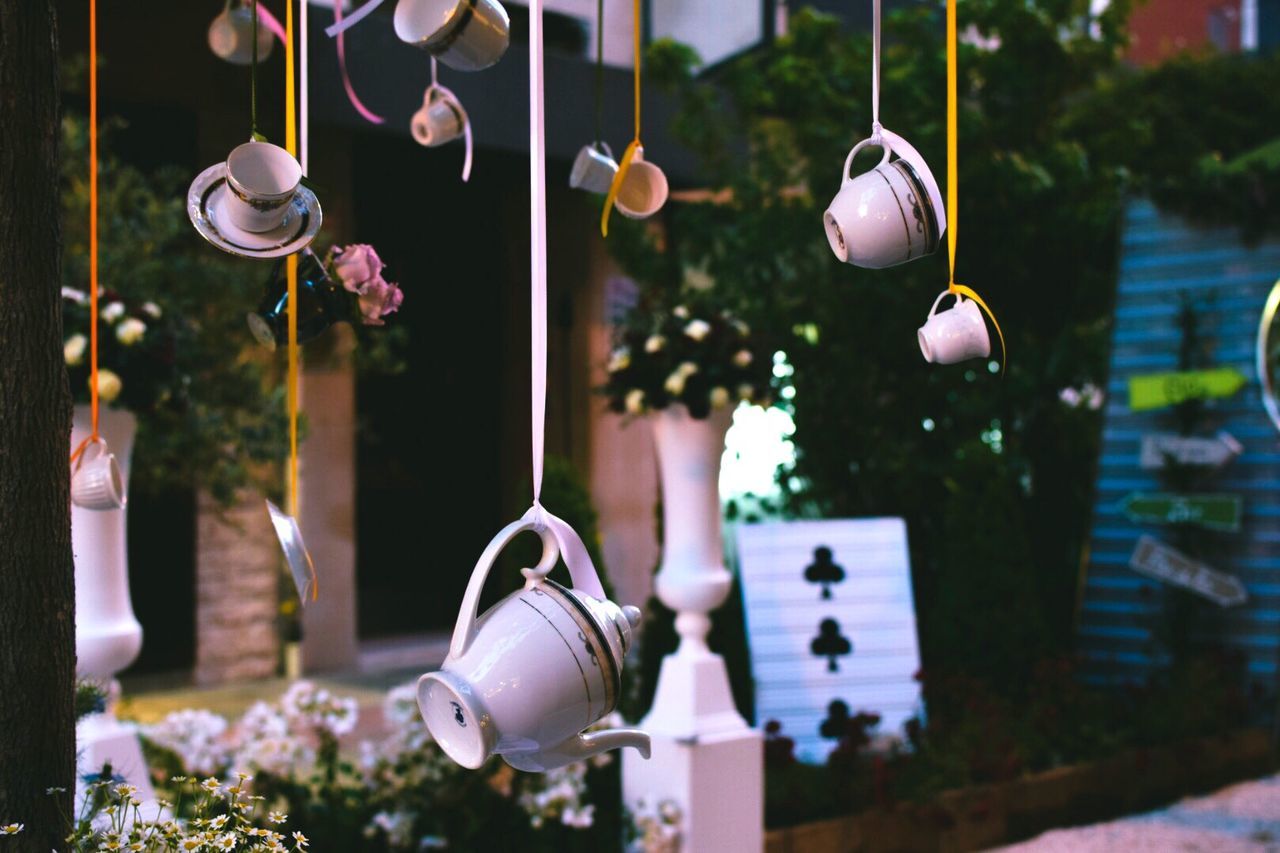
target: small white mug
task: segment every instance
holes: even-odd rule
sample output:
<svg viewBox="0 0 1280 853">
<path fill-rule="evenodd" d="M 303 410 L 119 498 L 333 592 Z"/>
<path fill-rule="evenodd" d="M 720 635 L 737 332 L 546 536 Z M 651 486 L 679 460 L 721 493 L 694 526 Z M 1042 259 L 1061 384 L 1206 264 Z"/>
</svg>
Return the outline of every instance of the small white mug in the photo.
<svg viewBox="0 0 1280 853">
<path fill-rule="evenodd" d="M 301 181 L 302 173 L 298 161 L 283 148 L 267 142 L 251 141 L 238 146 L 228 155 L 225 168 L 229 192 L 226 197 L 227 214 L 234 224 L 245 231 L 256 233 L 272 231 L 282 224 Z"/>
<path fill-rule="evenodd" d="M 571 171 L 569 183 L 571 188 L 602 194 L 607 193 L 618 169 L 618 165 L 608 144 L 600 140 L 582 147 L 574 161 Z"/>
<path fill-rule="evenodd" d="M 466 113 L 461 104 L 450 93 L 443 93 L 435 88 L 429 88 L 425 94 L 423 106 L 413 115 L 411 122 L 411 132 L 415 141 L 424 146 L 431 147 L 441 146 L 458 138 L 464 134 L 467 118 Z"/>
<path fill-rule="evenodd" d="M 956 294 L 956 303 L 949 309 L 940 312 L 938 308 L 941 302 L 951 291 L 945 291 L 938 296 L 924 324 L 918 331 L 918 343 L 926 361 L 941 364 L 954 364 L 968 359 L 988 357 L 992 351 L 988 330 L 977 303 Z"/>
<path fill-rule="evenodd" d="M 845 161 L 841 188 L 824 214 L 824 225 L 831 249 L 840 260 L 864 268 L 878 269 L 894 266 L 931 253 L 938 247 L 940 234 L 939 221 L 933 206 L 935 191 L 911 164 L 901 157 L 891 161 L 892 151 L 888 140 L 869 138 L 858 143 L 850 152 Z M 849 170 L 857 153 L 869 145 L 880 145 L 884 156 L 875 168 L 856 177 L 849 176 Z"/>
<path fill-rule="evenodd" d="M 669 187 L 666 176 L 658 166 L 643 159 L 643 147 L 637 147 L 622 184 L 615 198 L 615 207 L 623 215 L 633 219 L 643 219 L 651 216 L 661 209 L 668 197 Z"/>
<path fill-rule="evenodd" d="M 123 508 L 127 500 L 123 475 L 114 454 L 108 452 L 105 440 L 100 437 L 86 445 L 77 461 L 71 480 L 71 498 L 76 505 L 86 509 L 102 511 Z"/>
<path fill-rule="evenodd" d="M 449 67 L 462 71 L 477 71 L 495 64 L 505 53 L 509 44 L 509 19 L 505 10 L 497 0 L 400 0 L 393 15 L 393 25 L 396 35 L 403 41 L 426 50 Z"/>
<path fill-rule="evenodd" d="M 229 1 L 223 11 L 211 22 L 207 36 L 211 51 L 221 59 L 236 65 L 250 65 L 253 58 L 253 11 L 247 4 L 233 4 Z M 258 31 L 258 60 L 263 61 L 270 55 L 274 39 L 272 32 L 259 20 Z"/>
</svg>

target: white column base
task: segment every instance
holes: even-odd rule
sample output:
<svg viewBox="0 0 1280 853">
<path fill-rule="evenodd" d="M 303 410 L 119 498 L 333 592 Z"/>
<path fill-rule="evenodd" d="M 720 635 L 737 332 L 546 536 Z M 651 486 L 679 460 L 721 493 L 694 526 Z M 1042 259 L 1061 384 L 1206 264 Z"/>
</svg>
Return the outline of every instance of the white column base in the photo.
<svg viewBox="0 0 1280 853">
<path fill-rule="evenodd" d="M 667 656 L 663 662 L 652 710 L 638 725 L 652 735 L 652 756 L 648 761 L 629 751 L 623 753 L 623 800 L 632 810 L 643 797 L 652 801 L 673 800 L 683 813 L 680 849 L 683 853 L 752 853 L 763 850 L 763 739 L 761 733 L 749 727 L 734 707 L 723 658 L 706 652 L 688 650 Z"/>
<path fill-rule="evenodd" d="M 77 725 L 78 787 L 83 787 L 83 775 L 99 773 L 108 762 L 114 776 L 123 776 L 127 783 L 137 788 L 136 797 L 146 803 L 154 801 L 155 795 L 139 737 L 135 731 L 124 725 L 109 712 L 87 715 Z"/>
</svg>

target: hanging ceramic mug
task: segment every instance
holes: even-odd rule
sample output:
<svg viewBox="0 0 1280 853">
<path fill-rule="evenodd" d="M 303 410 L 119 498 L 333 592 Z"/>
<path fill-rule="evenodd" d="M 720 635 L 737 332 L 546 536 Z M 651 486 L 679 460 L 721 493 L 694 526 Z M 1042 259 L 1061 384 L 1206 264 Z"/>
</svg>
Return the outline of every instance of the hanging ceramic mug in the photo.
<svg viewBox="0 0 1280 853">
<path fill-rule="evenodd" d="M 253 12 L 248 4 L 234 3 L 229 0 L 224 9 L 211 23 L 208 32 L 208 44 L 214 54 L 225 61 L 238 65 L 248 65 L 252 63 L 253 53 Z M 258 25 L 258 58 L 261 62 L 270 55 L 274 39 L 271 31 L 259 20 Z"/>
<path fill-rule="evenodd" d="M 546 578 L 560 555 L 555 532 L 527 517 L 507 526 L 494 538 L 479 559 L 465 592 L 448 655 L 440 670 L 421 676 L 417 691 L 419 710 L 435 742 L 458 764 L 475 770 L 496 753 L 517 769 L 542 772 L 616 748 L 632 746 L 649 757 L 650 736 L 635 728 L 583 733 L 591 725 L 612 712 L 619 699 L 621 668 L 641 612 L 556 583 Z M 522 531 L 537 531 L 543 539 L 543 557 L 535 568 L 522 570 L 527 583 L 477 618 L 478 603 L 486 579 L 501 550 Z M 598 578 L 590 568 L 591 586 L 599 590 Z"/>
<path fill-rule="evenodd" d="M 939 312 L 938 307 L 950 291 L 945 291 L 938 296 L 924 324 L 918 331 L 918 343 L 926 361 L 941 364 L 952 364 L 970 359 L 988 357 L 991 352 L 990 337 L 978 304 L 955 293 L 956 303 L 949 309 Z"/>
<path fill-rule="evenodd" d="M 643 159 L 643 148 L 638 146 L 622 183 L 615 198 L 615 208 L 627 218 L 638 219 L 648 218 L 661 209 L 668 197 L 669 187 L 666 176 L 658 166 Z"/>
<path fill-rule="evenodd" d="M 509 19 L 503 6 L 496 0 L 399 0 L 392 23 L 397 36 L 402 40 L 427 51 L 451 68 L 462 71 L 477 71 L 493 65 L 503 56 L 509 44 Z"/>
<path fill-rule="evenodd" d="M 71 482 L 71 499 L 78 506 L 86 509 L 102 511 L 119 509 L 125 506 L 127 499 L 123 475 L 114 454 L 109 453 L 105 440 L 100 437 L 86 444 L 77 460 Z"/>
<path fill-rule="evenodd" d="M 318 257 L 308 248 L 299 254 L 297 281 L 298 306 L 297 339 L 299 344 L 310 341 L 338 322 L 353 323 L 352 295 L 328 275 Z M 283 258 L 274 266 L 257 309 L 246 317 L 250 330 L 258 342 L 272 349 L 288 343 L 288 312 L 289 306 L 286 262 Z"/>
<path fill-rule="evenodd" d="M 845 161 L 841 188 L 824 214 L 824 226 L 832 250 L 839 259 L 859 267 L 878 269 L 894 266 L 931 253 L 937 249 L 941 233 L 936 202 L 939 190 L 921 159 L 916 165 L 901 157 L 891 160 L 892 151 L 887 133 L 881 140 L 867 139 L 860 142 L 851 150 Z M 882 159 L 875 168 L 856 177 L 848 174 L 855 156 L 865 147 L 877 144 L 883 149 Z"/>
<path fill-rule="evenodd" d="M 411 122 L 411 133 L 416 142 L 424 146 L 433 147 L 441 146 L 458 138 L 464 134 L 467 121 L 467 114 L 459 101 L 449 92 L 443 92 L 436 86 L 428 88 L 424 96 L 424 104 L 413 116 Z"/>
<path fill-rule="evenodd" d="M 608 144 L 602 141 L 597 141 L 582 147 L 575 159 L 570 174 L 570 187 L 600 194 L 607 193 L 619 167 Z"/>
<path fill-rule="evenodd" d="M 245 231 L 256 233 L 272 231 L 282 224 L 301 182 L 302 172 L 299 162 L 285 149 L 270 143 L 251 141 L 238 146 L 228 155 L 225 167 L 227 186 L 230 191 L 226 199 L 227 213 L 233 224 Z"/>
</svg>

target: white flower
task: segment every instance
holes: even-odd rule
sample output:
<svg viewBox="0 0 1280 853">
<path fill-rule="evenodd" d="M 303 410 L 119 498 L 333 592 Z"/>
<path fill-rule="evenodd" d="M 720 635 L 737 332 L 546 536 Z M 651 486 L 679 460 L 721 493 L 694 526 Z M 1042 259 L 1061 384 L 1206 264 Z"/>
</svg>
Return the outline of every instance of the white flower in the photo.
<svg viewBox="0 0 1280 853">
<path fill-rule="evenodd" d="M 300 831 L 296 831 L 292 833 L 292 835 L 298 848 L 306 848 L 309 844 L 309 839 Z"/>
<path fill-rule="evenodd" d="M 721 386 L 716 386 L 711 391 L 709 395 L 710 404 L 714 408 L 722 408 L 728 405 L 730 401 L 730 395 L 728 389 Z"/>
<path fill-rule="evenodd" d="M 633 389 L 626 395 L 625 402 L 625 409 L 628 413 L 639 414 L 643 412 L 645 403 L 645 392 L 640 389 Z"/>
<path fill-rule="evenodd" d="M 149 301 L 142 304 L 142 311 L 154 319 L 158 319 L 162 316 L 162 312 L 159 306 L 155 302 Z"/>
<path fill-rule="evenodd" d="M 217 850 L 230 851 L 235 850 L 238 841 L 235 833 L 225 833 L 213 842 L 213 849 Z"/>
<path fill-rule="evenodd" d="M 116 328 L 116 336 L 121 343 L 127 346 L 133 345 L 143 337 L 147 327 L 144 322 L 136 318 L 131 317 L 123 320 Z"/>
<path fill-rule="evenodd" d="M 711 330 L 710 324 L 703 320 L 699 319 L 694 319 L 687 324 L 684 328 L 684 334 L 696 341 L 700 341 L 704 339 Z"/>
<path fill-rule="evenodd" d="M 101 319 L 108 323 L 113 323 L 124 315 L 125 311 L 125 307 L 123 303 L 118 301 L 113 301 L 105 306 L 99 313 Z"/>
<path fill-rule="evenodd" d="M 739 367 L 744 368 L 750 365 L 753 359 L 752 353 L 746 349 L 741 349 L 733 357 L 733 363 Z"/>
<path fill-rule="evenodd" d="M 178 850 L 183 851 L 197 851 L 204 846 L 204 839 L 200 836 L 184 836 L 178 840 Z"/>
<path fill-rule="evenodd" d="M 1068 387 L 1060 390 L 1059 394 L 1059 398 L 1063 403 L 1072 408 L 1077 408 L 1080 404 L 1082 399 L 1080 391 L 1072 387 Z"/>
<path fill-rule="evenodd" d="M 152 742 L 169 750 L 179 757 L 185 771 L 194 774 L 207 774 L 217 771 L 229 761 L 229 753 L 222 739 L 227 729 L 227 721 L 220 716 L 203 709 L 186 709 L 170 713 L 157 723 L 144 727 L 143 734 Z"/>
<path fill-rule="evenodd" d="M 206 778 L 200 783 L 200 787 L 206 791 L 212 793 L 217 792 L 221 783 L 216 777 L 211 776 Z"/>
<path fill-rule="evenodd" d="M 697 366 L 691 362 L 683 362 L 669 375 L 664 383 L 664 387 L 667 392 L 674 396 L 678 396 L 683 393 L 687 379 L 692 374 L 697 372 Z"/>
<path fill-rule="evenodd" d="M 20 823 L 12 823 L 6 825 L 0 826 L 0 834 L 9 835 L 15 835 L 22 832 L 24 829 L 24 824 Z"/>
<path fill-rule="evenodd" d="M 674 308 L 672 312 L 675 317 L 681 319 L 686 319 L 689 315 L 689 311 L 687 307 L 683 305 L 679 305 Z"/>
<path fill-rule="evenodd" d="M 68 287 L 61 287 L 61 297 L 82 305 L 88 301 L 88 295 L 83 291 Z"/>
<path fill-rule="evenodd" d="M 286 822 L 288 818 L 287 814 L 277 811 L 271 811 L 268 815 L 268 820 L 275 824 L 282 824 Z"/>
<path fill-rule="evenodd" d="M 86 336 L 77 332 L 64 342 L 64 359 L 67 365 L 72 366 L 78 365 L 82 362 L 88 343 Z"/>
<path fill-rule="evenodd" d="M 1105 394 L 1102 389 L 1092 383 L 1086 383 L 1081 390 L 1083 396 L 1089 409 L 1096 411 L 1100 409 L 1105 401 Z"/>
<path fill-rule="evenodd" d="M 655 353 L 660 351 L 666 346 L 666 338 L 659 334 L 653 334 L 645 341 L 645 351 L 649 353 Z"/>
<path fill-rule="evenodd" d="M 101 401 L 107 403 L 113 402 L 121 392 L 123 384 L 119 376 L 109 369 L 100 369 L 98 373 L 98 394 Z M 87 380 L 87 384 L 92 382 L 92 375 Z"/>
<path fill-rule="evenodd" d="M 629 349 L 623 347 L 614 350 L 607 365 L 607 372 L 612 373 L 623 370 L 630 366 L 631 360 Z"/>
</svg>

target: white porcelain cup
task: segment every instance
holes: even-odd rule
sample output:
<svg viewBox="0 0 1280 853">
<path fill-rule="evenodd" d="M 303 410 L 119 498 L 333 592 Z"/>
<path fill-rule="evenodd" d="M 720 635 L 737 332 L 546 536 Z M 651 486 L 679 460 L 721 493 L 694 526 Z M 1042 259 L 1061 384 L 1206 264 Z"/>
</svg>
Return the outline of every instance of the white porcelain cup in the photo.
<svg viewBox="0 0 1280 853">
<path fill-rule="evenodd" d="M 648 218 L 661 209 L 668 197 L 669 187 L 666 176 L 658 166 L 643 159 L 643 148 L 637 148 L 621 186 L 615 198 L 615 208 L 627 218 L 638 219 Z"/>
<path fill-rule="evenodd" d="M 226 196 L 227 215 L 236 226 L 248 232 L 259 233 L 271 231 L 282 224 L 301 181 L 302 173 L 298 161 L 283 148 L 267 142 L 250 141 L 234 148 L 226 160 L 226 176 L 229 192 Z"/>
<path fill-rule="evenodd" d="M 973 301 L 956 294 L 956 303 L 949 309 L 939 312 L 938 307 L 950 291 L 945 291 L 938 296 L 924 324 L 918 331 L 918 342 L 925 360 L 932 363 L 951 364 L 970 359 L 988 357 L 992 351 L 988 330 L 978 305 Z"/>
<path fill-rule="evenodd" d="M 397 36 L 403 41 L 426 50 L 448 66 L 461 71 L 477 71 L 493 65 L 503 56 L 509 44 L 509 19 L 503 6 L 496 0 L 399 0 L 392 22 Z"/>
<path fill-rule="evenodd" d="M 598 576 L 588 560 L 586 575 L 569 560 L 571 552 L 587 554 L 578 536 L 566 525 L 557 533 L 527 518 L 508 525 L 493 539 L 477 563 L 464 596 L 448 654 L 440 670 L 422 675 L 417 688 L 418 706 L 429 732 L 443 751 L 462 766 L 475 770 L 496 753 L 518 770 L 545 771 L 616 748 L 631 746 L 649 756 L 650 736 L 636 729 L 584 731 L 612 711 L 619 700 L 621 668 L 640 614 L 635 607 L 624 608 L 577 588 L 582 580 L 602 597 Z M 492 565 L 504 546 L 522 531 L 537 531 L 543 539 L 543 556 L 536 567 L 522 570 L 526 583 L 477 618 L 479 598 Z M 557 561 L 563 549 L 575 588 L 568 589 L 546 578 Z M 562 534 L 573 537 L 572 551 L 559 543 Z"/>
<path fill-rule="evenodd" d="M 602 194 L 607 193 L 619 166 L 606 142 L 599 141 L 583 146 L 572 165 L 569 184 L 571 188 Z"/>
<path fill-rule="evenodd" d="M 253 12 L 248 5 L 233 5 L 229 2 L 222 12 L 212 21 L 208 30 L 208 43 L 212 52 L 221 59 L 236 65 L 248 65 L 252 63 L 253 49 Z M 270 55 L 274 40 L 273 33 L 259 20 L 258 33 L 258 60 L 263 61 Z"/>
<path fill-rule="evenodd" d="M 103 511 L 123 508 L 127 499 L 123 475 L 114 454 L 109 453 L 105 440 L 99 438 L 88 443 L 76 463 L 71 482 L 71 498 L 76 505 L 86 509 Z"/>
<path fill-rule="evenodd" d="M 858 143 L 850 152 L 845 161 L 841 188 L 824 214 L 824 226 L 832 250 L 840 260 L 860 267 L 876 269 L 890 267 L 931 253 L 938 247 L 940 231 L 932 199 L 936 197 L 936 187 L 931 187 L 932 175 L 925 170 L 923 175 L 904 158 L 891 160 L 892 151 L 887 140 L 866 139 Z M 875 168 L 856 177 L 848 175 L 854 158 L 866 146 L 879 144 L 884 156 Z"/>
<path fill-rule="evenodd" d="M 463 135 L 467 119 L 466 111 L 453 95 L 441 92 L 437 89 L 428 89 L 422 106 L 413 116 L 411 122 L 411 133 L 416 142 L 424 146 L 433 147 L 443 145 L 456 139 Z"/>
</svg>

